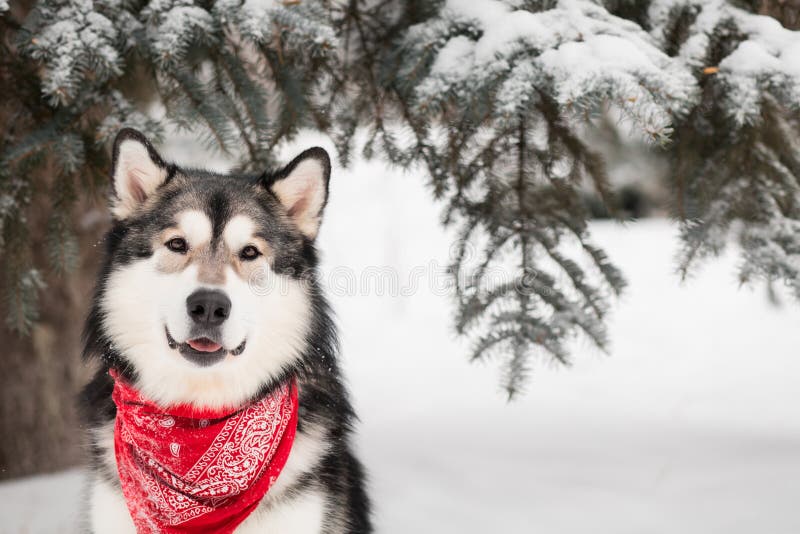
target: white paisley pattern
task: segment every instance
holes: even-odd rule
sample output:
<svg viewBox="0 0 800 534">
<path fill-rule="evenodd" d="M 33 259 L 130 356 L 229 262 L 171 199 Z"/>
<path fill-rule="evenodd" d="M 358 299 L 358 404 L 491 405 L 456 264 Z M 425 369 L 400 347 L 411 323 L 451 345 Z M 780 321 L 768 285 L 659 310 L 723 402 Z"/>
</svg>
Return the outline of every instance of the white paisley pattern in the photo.
<svg viewBox="0 0 800 534">
<path fill-rule="evenodd" d="M 180 457 L 187 450 L 170 435 L 181 430 L 172 416 L 155 413 L 131 413 L 134 430 L 125 425 L 117 426 L 123 442 L 131 446 L 135 467 L 129 475 L 139 485 L 150 504 L 168 525 L 175 526 L 208 513 L 224 505 L 252 486 L 264 472 L 279 445 L 292 416 L 292 410 L 287 408 L 286 401 L 290 394 L 288 384 L 284 384 L 267 397 L 228 418 L 205 452 L 184 472 L 175 469 L 181 464 Z M 152 449 L 152 435 L 158 436 L 166 445 L 177 463 L 169 466 L 163 457 L 159 460 L 147 452 Z M 211 422 L 204 419 L 198 422 L 196 428 L 204 430 Z M 150 522 L 144 517 L 140 516 L 137 523 Z"/>
</svg>

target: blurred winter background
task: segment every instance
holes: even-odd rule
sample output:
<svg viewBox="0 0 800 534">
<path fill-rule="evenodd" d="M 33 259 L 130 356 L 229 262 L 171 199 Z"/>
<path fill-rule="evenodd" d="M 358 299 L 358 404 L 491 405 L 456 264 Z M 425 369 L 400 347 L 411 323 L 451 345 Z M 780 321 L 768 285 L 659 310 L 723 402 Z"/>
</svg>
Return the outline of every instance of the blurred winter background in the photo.
<svg viewBox="0 0 800 534">
<path fill-rule="evenodd" d="M 800 532 L 800 306 L 800 121 L 800 3 L 793 1 L 549 1 L 497 0 L 430 2 L 391 2 L 10 2 L 0 1 L 3 139 L 0 145 L 0 248 L 8 329 L 1 331 L 0 403 L 0 534 L 78 533 L 86 472 L 73 396 L 90 371 L 79 363 L 79 332 L 98 261 L 99 237 L 109 222 L 103 200 L 108 142 L 120 125 L 131 123 L 159 138 L 162 153 L 174 161 L 223 169 L 283 163 L 304 148 L 321 144 L 334 158 L 331 195 L 318 243 L 323 259 L 323 275 L 341 329 L 343 369 L 360 419 L 356 444 L 369 472 L 378 533 L 574 533 L 795 534 Z M 455 286 L 448 270 L 465 256 L 491 257 L 492 273 L 515 280 L 526 261 L 536 265 L 534 305 L 509 294 L 499 313 L 480 291 Z M 520 342 L 481 352 L 493 328 Z M 263 59 L 282 69 L 240 72 L 223 68 Z M 589 242 L 624 273 L 626 287 L 599 255 L 583 256 Z M 494 256 L 492 236 L 509 236 L 510 246 Z M 193 71 L 176 68 L 174 57 L 197 62 Z M 212 131 L 175 132 L 201 121 Z M 240 58 L 239 39 L 259 46 Z M 484 233 L 464 235 L 471 222 Z M 349 42 L 351 27 L 363 40 Z"/>
<path fill-rule="evenodd" d="M 334 168 L 329 206 L 320 237 L 325 275 L 342 334 L 342 362 L 361 421 L 356 442 L 369 471 L 378 533 L 428 532 L 669 533 L 800 533 L 800 516 L 795 508 L 800 496 L 800 359 L 797 354 L 799 311 L 779 287 L 771 298 L 763 286 L 738 288 L 734 249 L 682 284 L 675 270 L 677 226 L 659 217 L 624 223 L 597 220 L 590 227 L 598 243 L 626 269 L 630 287 L 613 311 L 610 321 L 611 348 L 609 356 L 586 344 L 576 344 L 572 367 L 539 366 L 524 394 L 508 403 L 493 366 L 470 364 L 464 356 L 469 348 L 451 332 L 452 294 L 442 287 L 441 269 L 448 264 L 453 237 L 438 224 L 441 208 L 431 201 L 419 175 L 394 171 L 379 162 L 358 161 L 349 169 Z M 85 477 L 81 469 L 0 483 L 0 533 L 76 532 Z M 309 133 L 282 152 L 287 156 L 316 143 L 331 149 L 326 139 Z M 186 146 L 165 153 L 190 161 Z"/>
</svg>

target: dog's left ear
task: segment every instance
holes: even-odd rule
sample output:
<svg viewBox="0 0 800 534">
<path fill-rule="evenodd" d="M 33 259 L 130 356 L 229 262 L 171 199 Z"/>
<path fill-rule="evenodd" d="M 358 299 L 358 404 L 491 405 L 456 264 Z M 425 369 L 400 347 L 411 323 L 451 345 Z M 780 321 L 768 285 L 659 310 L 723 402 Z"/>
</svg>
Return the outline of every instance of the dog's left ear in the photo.
<svg viewBox="0 0 800 534">
<path fill-rule="evenodd" d="M 285 167 L 276 173 L 265 177 L 265 186 L 277 197 L 301 232 L 312 241 L 316 236 L 320 227 L 322 212 L 328 199 L 328 187 L 331 169 L 330 159 L 326 151 L 319 147 L 314 147 L 303 152 Z"/>
</svg>

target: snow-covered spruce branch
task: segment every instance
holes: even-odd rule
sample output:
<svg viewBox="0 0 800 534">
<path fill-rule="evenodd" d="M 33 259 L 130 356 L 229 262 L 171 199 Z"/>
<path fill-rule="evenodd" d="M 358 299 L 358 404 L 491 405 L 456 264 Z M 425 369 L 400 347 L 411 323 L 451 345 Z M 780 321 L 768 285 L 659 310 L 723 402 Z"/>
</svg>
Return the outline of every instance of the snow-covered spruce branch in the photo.
<svg viewBox="0 0 800 534">
<path fill-rule="evenodd" d="M 0 2 L 0 78 L 7 89 L 0 115 L 6 127 L 0 142 L 0 253 L 6 274 L 7 314 L 14 329 L 25 330 L 36 317 L 35 294 L 45 277 L 32 256 L 26 215 L 39 191 L 51 191 L 52 220 L 43 229 L 51 243 L 61 244 L 48 260 L 53 271 L 71 267 L 70 211 L 85 178 L 105 175 L 107 142 L 122 125 L 132 125 L 158 138 L 169 126 L 189 128 L 251 170 L 271 164 L 275 146 L 305 126 L 332 134 L 344 163 L 350 160 L 358 130 L 366 132 L 365 157 L 379 155 L 404 168 L 425 168 L 433 196 L 445 203 L 444 221 L 459 228 L 461 251 L 451 268 L 458 289 L 456 328 L 474 341 L 474 357 L 495 356 L 503 361 L 504 385 L 510 395 L 519 390 L 536 354 L 567 363 L 570 337 L 582 334 L 602 348 L 608 343 L 604 319 L 613 296 L 625 285 L 621 274 L 601 249 L 591 244 L 581 193 L 589 186 L 612 212 L 615 204 L 604 162 L 584 133 L 611 106 L 640 137 L 661 145 L 672 159 L 675 214 L 681 222 L 684 247 L 678 261 L 685 273 L 702 258 L 719 252 L 732 236 L 742 245 L 741 279 L 782 279 L 800 296 L 799 186 L 800 166 L 800 34 L 761 14 L 762 1 L 696 0 L 403 0 L 223 0 L 216 2 L 165 0 L 136 2 L 44 0 L 34 3 Z M 490 271 L 497 265 L 514 268 L 514 281 L 493 285 Z M 475 259 L 464 253 L 476 246 L 482 251 Z"/>
<path fill-rule="evenodd" d="M 797 246 L 789 236 L 798 216 L 793 207 L 798 197 L 797 143 L 798 33 L 782 28 L 779 22 L 721 1 L 657 0 L 653 2 L 445 0 L 436 12 L 414 19 L 412 5 L 387 23 L 408 26 L 383 54 L 372 49 L 356 63 L 381 84 L 382 92 L 359 93 L 358 107 L 390 160 L 405 166 L 416 160 L 426 164 L 435 196 L 447 202 L 445 221 L 461 225 L 459 254 L 452 268 L 458 290 L 457 330 L 475 339 L 474 357 L 497 356 L 506 362 L 504 386 L 513 395 L 534 352 L 567 362 L 566 340 L 578 331 L 602 347 L 607 343 L 603 320 L 612 295 L 625 285 L 620 272 L 588 239 L 578 191 L 588 180 L 607 205 L 613 206 L 603 161 L 585 142 L 581 132 L 593 116 L 611 104 L 642 137 L 662 144 L 675 159 L 676 213 L 684 223 L 682 269 L 687 269 L 700 257 L 718 252 L 736 228 L 743 248 L 742 278 L 782 278 L 797 288 Z M 516 257 L 517 282 L 488 288 L 483 278 L 494 263 L 513 262 Z M 587 274 L 572 249 L 559 250 L 566 236 L 579 240 L 594 272 Z M 481 243 L 484 256 L 469 267 L 463 259 L 468 243 Z M 401 125 L 392 137 L 384 134 L 392 109 Z M 525 123 L 529 141 L 520 144 L 519 123 Z M 372 20 L 381 16 L 366 9 L 359 18 Z M 397 75 L 381 78 L 387 64 Z M 364 51 L 375 43 L 361 38 Z M 520 290 L 532 276 L 531 291 Z M 539 266 L 547 260 L 553 274 Z"/>
</svg>

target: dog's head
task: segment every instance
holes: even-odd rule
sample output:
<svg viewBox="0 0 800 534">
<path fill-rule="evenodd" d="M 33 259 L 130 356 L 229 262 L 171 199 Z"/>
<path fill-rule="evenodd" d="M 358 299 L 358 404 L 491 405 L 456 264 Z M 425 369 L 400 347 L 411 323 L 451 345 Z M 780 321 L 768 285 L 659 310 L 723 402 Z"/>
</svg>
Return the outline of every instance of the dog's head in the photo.
<svg viewBox="0 0 800 534">
<path fill-rule="evenodd" d="M 115 223 L 109 234 L 108 257 L 88 329 L 107 358 L 127 371 L 145 396 L 165 404 L 187 403 L 200 407 L 236 406 L 252 398 L 265 386 L 296 365 L 306 349 L 314 320 L 313 275 L 317 260 L 313 245 L 327 199 L 330 161 L 323 148 L 308 149 L 281 170 L 256 177 L 224 175 L 183 168 L 165 162 L 143 135 L 133 129 L 121 130 L 114 144 L 111 209 Z"/>
</svg>

